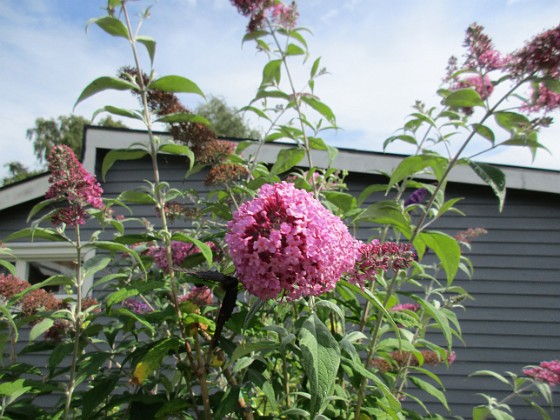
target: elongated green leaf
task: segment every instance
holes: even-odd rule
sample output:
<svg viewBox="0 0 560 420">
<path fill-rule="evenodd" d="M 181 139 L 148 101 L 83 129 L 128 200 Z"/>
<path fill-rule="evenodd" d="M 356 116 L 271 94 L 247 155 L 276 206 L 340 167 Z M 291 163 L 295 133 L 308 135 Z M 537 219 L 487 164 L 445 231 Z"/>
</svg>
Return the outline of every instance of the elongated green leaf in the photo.
<svg viewBox="0 0 560 420">
<path fill-rule="evenodd" d="M 34 325 L 30 332 L 29 337 L 29 341 L 32 342 L 38 337 L 50 328 L 54 323 L 55 322 L 51 319 L 49 318 L 45 318 L 41 320 L 41 321 Z"/>
<path fill-rule="evenodd" d="M 43 209 L 49 205 L 50 205 L 58 201 L 57 199 L 48 199 L 40 202 L 33 207 L 30 212 L 27 219 L 28 224 L 30 220 L 38 213 Z"/>
<path fill-rule="evenodd" d="M 342 192 L 334 191 L 325 191 L 323 194 L 327 200 L 335 205 L 343 211 L 347 212 L 357 207 L 357 202 L 355 197 L 350 194 Z"/>
<path fill-rule="evenodd" d="M 70 286 L 74 283 L 69 277 L 62 275 L 56 275 L 50 277 L 43 281 L 32 285 L 28 287 L 24 290 L 16 294 L 8 301 L 12 304 L 16 302 L 29 293 L 35 290 L 49 286 L 66 285 Z"/>
<path fill-rule="evenodd" d="M 416 145 L 417 141 L 415 137 L 410 135 L 402 134 L 398 135 L 392 136 L 386 139 L 383 144 L 383 149 L 385 150 L 388 145 L 393 142 L 397 140 L 400 140 L 410 144 Z"/>
<path fill-rule="evenodd" d="M 110 294 L 106 298 L 106 306 L 110 307 L 117 303 L 119 303 L 126 299 L 130 297 L 136 296 L 140 293 L 137 289 L 133 288 L 124 288 L 116 291 Z"/>
<path fill-rule="evenodd" d="M 16 274 L 16 267 L 11 263 L 2 259 L 0 259 L 0 266 L 4 267 L 9 273 L 15 276 Z"/>
<path fill-rule="evenodd" d="M 182 113 L 178 113 L 168 114 L 160 117 L 154 122 L 173 123 L 198 123 L 210 126 L 211 124 L 207 119 L 201 116 L 195 114 L 184 112 L 180 112 Z"/>
<path fill-rule="evenodd" d="M 199 248 L 200 251 L 208 263 L 208 264 L 212 264 L 212 251 L 210 247 L 205 243 L 193 237 L 182 232 L 177 232 L 173 234 L 171 239 L 173 240 L 192 244 Z"/>
<path fill-rule="evenodd" d="M 85 420 L 92 418 L 97 418 L 95 408 L 105 400 L 113 391 L 118 381 L 119 377 L 118 375 L 113 375 L 109 377 L 94 381 L 93 387 L 83 394 L 83 405 L 82 418 Z"/>
<path fill-rule="evenodd" d="M 492 130 L 486 126 L 481 124 L 472 124 L 473 129 L 480 135 L 488 140 L 493 144 L 495 140 L 495 136 Z"/>
<path fill-rule="evenodd" d="M 271 85 L 279 85 L 281 78 L 281 72 L 282 60 L 278 59 L 279 60 L 271 60 L 264 66 L 263 70 L 262 81 L 261 86 Z"/>
<path fill-rule="evenodd" d="M 183 93 L 191 93 L 199 95 L 205 98 L 205 96 L 201 89 L 192 81 L 188 79 L 181 76 L 173 75 L 164 76 L 154 81 L 149 84 L 148 88 L 166 92 Z"/>
<path fill-rule="evenodd" d="M 505 111 L 504 111 L 494 113 L 494 117 L 498 125 L 499 125 L 506 130 L 512 133 L 520 129 L 523 129 L 529 126 L 530 120 L 524 115 L 518 113 Z"/>
<path fill-rule="evenodd" d="M 423 242 L 436 253 L 447 276 L 447 286 L 451 285 L 457 273 L 460 262 L 461 253 L 460 248 L 456 240 L 452 237 L 444 233 L 432 231 L 433 232 L 423 232 L 418 235 Z"/>
<path fill-rule="evenodd" d="M 150 62 L 152 66 L 153 65 L 156 48 L 156 44 L 155 40 L 150 37 L 141 35 L 136 37 L 136 41 L 144 45 L 147 51 L 150 58 Z"/>
<path fill-rule="evenodd" d="M 290 96 L 284 92 L 277 90 L 268 90 L 260 89 L 255 97 L 251 102 L 252 103 L 260 99 L 269 98 L 275 98 L 289 100 Z"/>
<path fill-rule="evenodd" d="M 2 241 L 7 242 L 11 241 L 22 238 L 41 239 L 45 239 L 51 241 L 59 242 L 68 241 L 65 237 L 53 229 L 47 228 L 33 227 L 35 228 L 25 228 L 11 234 Z"/>
<path fill-rule="evenodd" d="M 195 162 L 195 156 L 191 149 L 188 146 L 179 144 L 168 143 L 160 146 L 159 151 L 164 153 L 168 153 L 181 156 L 186 156 L 189 160 L 189 170 L 192 169 Z"/>
<path fill-rule="evenodd" d="M 228 364 L 232 364 L 241 358 L 253 352 L 258 352 L 264 350 L 271 350 L 276 349 L 280 346 L 277 342 L 271 341 L 260 341 L 262 342 L 246 343 L 242 343 L 237 347 L 235 349 Z"/>
<path fill-rule="evenodd" d="M 13 315 L 12 314 L 8 309 L 8 307 L 3 305 L 4 304 L 0 304 L 0 314 L 4 315 L 0 318 L 3 322 L 7 321 L 10 327 L 13 332 L 13 334 L 16 344 L 19 338 L 19 331 L 13 319 Z"/>
<path fill-rule="evenodd" d="M 107 90 L 130 90 L 134 91 L 138 90 L 138 86 L 131 82 L 121 79 L 114 77 L 104 76 L 96 79 L 87 86 L 82 92 L 74 105 L 74 110 L 78 104 L 84 100 L 102 91 Z"/>
<path fill-rule="evenodd" d="M 126 203 L 135 204 L 142 204 L 155 205 L 157 202 L 155 198 L 149 194 L 145 192 L 137 191 L 123 191 L 117 198 L 118 200 Z"/>
<path fill-rule="evenodd" d="M 84 277 L 92 276 L 96 273 L 104 269 L 111 263 L 112 259 L 108 257 L 101 255 L 96 255 L 85 262 L 83 267 L 84 271 Z"/>
<path fill-rule="evenodd" d="M 158 369 L 161 364 L 170 351 L 176 351 L 179 345 L 178 341 L 175 337 L 171 337 L 162 340 L 152 347 L 135 367 L 133 380 L 141 385 L 148 376 Z"/>
<path fill-rule="evenodd" d="M 294 44 L 289 44 L 286 50 L 286 55 L 288 56 L 301 55 L 305 54 L 305 50 L 302 48 Z"/>
<path fill-rule="evenodd" d="M 410 375 L 409 380 L 416 386 L 420 389 L 426 392 L 434 397 L 448 410 L 450 410 L 444 393 L 428 382 L 421 379 L 417 377 Z"/>
<path fill-rule="evenodd" d="M 90 19 L 87 24 L 86 29 L 92 23 L 97 25 L 103 30 L 110 35 L 127 39 L 129 38 L 128 30 L 122 21 L 112 16 L 105 16 L 103 17 Z"/>
<path fill-rule="evenodd" d="M 452 341 L 452 332 L 447 318 L 443 312 L 427 301 L 412 295 L 412 298 L 422 305 L 423 309 L 431 315 L 441 330 L 447 343 L 447 347 L 449 352 L 451 351 Z"/>
<path fill-rule="evenodd" d="M 491 376 L 497 379 L 503 383 L 509 386 L 510 386 L 510 384 L 508 380 L 503 376 L 493 371 L 487 370 L 480 370 L 472 373 L 468 376 Z"/>
<path fill-rule="evenodd" d="M 311 418 L 314 418 L 316 414 L 320 414 L 320 410 L 326 399 L 332 395 L 337 374 L 340 363 L 340 349 L 337 342 L 332 336 L 329 330 L 317 316 L 313 313 L 306 320 L 302 326 L 299 336 L 299 342 L 303 357 L 302 364 L 308 379 L 311 397 L 310 410 Z"/>
<path fill-rule="evenodd" d="M 462 108 L 467 107 L 484 106 L 484 102 L 476 90 L 469 88 L 464 89 L 460 89 L 449 94 L 444 100 L 444 104 L 451 107 Z"/>
<path fill-rule="evenodd" d="M 321 57 L 318 57 L 314 62 L 310 71 L 310 76 L 313 80 L 318 73 L 319 68 L 320 64 Z"/>
<path fill-rule="evenodd" d="M 153 335 L 156 332 L 154 326 L 150 323 L 138 315 L 125 308 L 121 307 L 115 310 L 111 310 L 111 315 L 118 316 L 123 316 L 134 319 L 137 322 L 141 324 L 149 330 Z M 120 300 L 121 301 L 132 296 L 127 296 Z M 122 296 L 117 296 L 119 300 Z M 122 295 L 126 295 L 126 293 L 122 293 Z M 126 290 L 125 288 L 120 290 Z M 114 298 L 117 299 L 117 297 Z"/>
<path fill-rule="evenodd" d="M 153 241 L 158 239 L 159 237 L 145 233 L 143 234 L 131 234 L 119 236 L 112 240 L 117 243 L 128 245 L 140 243 Z"/>
<path fill-rule="evenodd" d="M 447 163 L 446 159 L 440 156 L 430 155 L 417 155 L 408 157 L 402 160 L 392 174 L 387 189 L 388 190 L 397 183 L 410 176 L 417 174 L 430 166 L 434 174 L 439 180 Z"/>
<path fill-rule="evenodd" d="M 102 167 L 102 179 L 105 181 L 106 174 L 109 170 L 117 161 L 122 160 L 135 160 L 140 159 L 144 157 L 148 154 L 147 151 L 139 149 L 117 149 L 109 151 L 103 160 Z"/>
<path fill-rule="evenodd" d="M 4 395 L 9 397 L 12 401 L 16 399 L 32 388 L 31 386 L 25 386 L 25 379 L 18 379 L 12 382 L 8 382 L 0 383 L 0 395 Z"/>
<path fill-rule="evenodd" d="M 119 252 L 130 255 L 134 258 L 143 272 L 146 273 L 146 270 L 140 257 L 137 252 L 130 248 L 124 245 L 118 243 L 107 241 L 97 241 L 92 243 L 93 246 L 100 249 L 104 249 L 115 253 Z"/>
<path fill-rule="evenodd" d="M 92 116 L 92 120 L 94 120 L 98 114 L 103 112 L 107 112 L 111 114 L 125 117 L 139 120 L 143 120 L 142 115 L 138 112 L 134 110 L 130 110 L 116 107 L 112 106 L 104 106 L 104 107 L 97 109 Z"/>
<path fill-rule="evenodd" d="M 336 119 L 335 115 L 331 109 L 325 104 L 319 100 L 313 97 L 309 96 L 301 96 L 301 100 L 307 104 L 312 108 L 321 114 L 326 120 L 332 124 L 336 124 Z"/>
<path fill-rule="evenodd" d="M 469 165 L 478 176 L 491 187 L 499 201 L 499 211 L 502 212 L 506 194 L 506 178 L 504 173 L 499 169 L 491 165 L 472 161 L 469 161 Z"/>
<path fill-rule="evenodd" d="M 295 166 L 304 158 L 305 154 L 305 150 L 303 148 L 299 148 L 295 148 L 285 149 L 280 150 L 277 156 L 276 161 L 271 169 L 270 173 L 273 175 L 278 175 L 285 172 L 289 170 Z"/>
<path fill-rule="evenodd" d="M 369 206 L 358 218 L 360 220 L 365 220 L 374 222 L 380 224 L 389 224 L 402 233 L 405 237 L 410 238 L 411 234 L 410 225 L 410 218 L 408 214 L 404 213 L 399 205 L 393 201 L 380 201 Z"/>
</svg>

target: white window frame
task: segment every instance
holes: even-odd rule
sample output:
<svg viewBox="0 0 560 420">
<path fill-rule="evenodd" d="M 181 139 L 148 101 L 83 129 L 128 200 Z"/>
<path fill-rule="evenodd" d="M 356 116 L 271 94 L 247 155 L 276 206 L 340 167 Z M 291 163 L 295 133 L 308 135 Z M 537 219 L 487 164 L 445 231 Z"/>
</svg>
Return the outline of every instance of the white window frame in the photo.
<svg viewBox="0 0 560 420">
<path fill-rule="evenodd" d="M 12 255 L 16 258 L 14 264 L 16 271 L 16 276 L 22 279 L 28 280 L 29 266 L 29 262 L 54 261 L 71 261 L 76 259 L 76 248 L 71 244 L 64 242 L 51 242 L 47 243 L 41 242 L 15 242 L 6 244 Z M 92 289 L 93 281 L 93 275 L 83 279 L 82 288 L 82 295 L 84 296 Z M 82 263 L 92 258 L 95 254 L 95 248 L 86 246 L 82 250 Z M 62 298 L 76 295 L 57 293 L 57 296 Z M 14 260 L 8 257 L 6 260 Z"/>
</svg>

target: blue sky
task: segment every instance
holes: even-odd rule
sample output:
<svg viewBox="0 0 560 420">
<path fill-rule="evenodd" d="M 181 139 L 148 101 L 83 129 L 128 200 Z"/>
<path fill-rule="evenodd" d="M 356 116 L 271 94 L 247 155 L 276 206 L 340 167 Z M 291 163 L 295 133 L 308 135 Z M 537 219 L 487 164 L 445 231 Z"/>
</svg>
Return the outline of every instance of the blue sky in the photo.
<svg viewBox="0 0 560 420">
<path fill-rule="evenodd" d="M 415 100 L 420 99 L 430 104 L 438 103 L 434 93 L 438 87 L 449 55 L 461 55 L 465 28 L 474 21 L 483 25 L 499 50 L 509 52 L 521 46 L 526 39 L 557 24 L 560 17 L 560 2 L 556 0 L 300 0 L 300 25 L 310 28 L 313 33 L 308 39 L 312 60 L 319 55 L 330 74 L 317 81 L 317 95 L 335 111 L 341 129 L 332 140 L 340 147 L 369 150 L 381 150 L 383 141 L 402 125 Z M 26 129 L 32 127 L 36 117 L 52 117 L 72 112 L 73 104 L 83 88 L 96 77 L 115 74 L 118 68 L 132 63 L 129 47 L 124 40 L 108 37 L 95 26 L 85 33 L 85 24 L 89 18 L 103 16 L 104 0 L 1 0 L 0 6 L 0 121 L 3 131 L 0 141 L 0 166 L 13 159 L 32 166 L 34 161 L 31 142 L 25 138 Z M 155 68 L 159 74 L 178 74 L 192 79 L 207 93 L 223 96 L 229 104 L 241 108 L 251 100 L 259 83 L 264 59 L 250 44 L 240 45 L 246 22 L 226 0 L 161 0 L 155 4 L 151 18 L 144 23 L 142 33 L 153 37 L 158 41 Z M 487 160 L 512 165 L 531 166 L 560 170 L 560 122 L 541 134 L 541 140 L 554 154 L 542 152 L 533 164 L 528 152 L 518 150 L 492 154 Z M 106 104 L 135 108 L 137 102 L 125 93 L 102 93 L 79 105 L 75 112 L 90 118 L 94 110 Z M 182 97 L 187 106 L 194 107 L 200 102 L 195 96 Z M 391 147 L 388 152 L 407 153 L 406 147 Z"/>
</svg>

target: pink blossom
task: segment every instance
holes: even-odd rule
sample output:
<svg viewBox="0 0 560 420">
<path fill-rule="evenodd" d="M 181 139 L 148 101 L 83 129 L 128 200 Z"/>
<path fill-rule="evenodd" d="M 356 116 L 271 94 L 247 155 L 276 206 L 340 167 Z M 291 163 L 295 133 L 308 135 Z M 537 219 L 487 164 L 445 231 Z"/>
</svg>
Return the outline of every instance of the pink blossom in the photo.
<svg viewBox="0 0 560 420">
<path fill-rule="evenodd" d="M 416 253 L 412 249 L 411 244 L 399 244 L 392 242 L 386 242 L 382 244 L 377 240 L 374 240 L 367 244 L 361 243 L 358 252 L 358 257 L 355 264 L 354 270 L 352 271 L 350 280 L 355 282 L 362 286 L 369 280 L 374 281 L 376 274 L 380 271 L 387 271 L 391 268 L 396 271 L 410 266 L 412 262 L 416 257 Z"/>
<path fill-rule="evenodd" d="M 53 147 L 47 159 L 49 170 L 52 173 L 49 179 L 50 187 L 45 195 L 46 199 L 64 200 L 68 202 L 69 206 L 59 209 L 53 217 L 52 222 L 56 225 L 64 223 L 70 226 L 84 224 L 87 216 L 85 209 L 88 205 L 98 209 L 103 206 L 101 195 L 103 191 L 96 179 L 95 176 L 86 171 L 76 157 L 72 149 L 65 145 L 59 145 Z"/>
<path fill-rule="evenodd" d="M 531 112 L 537 112 L 544 111 L 545 113 L 550 112 L 560 107 L 560 94 L 548 89 L 545 85 L 539 84 L 538 91 L 534 91 L 532 97 L 533 101 L 522 108 L 525 110 Z"/>
<path fill-rule="evenodd" d="M 173 266 L 180 266 L 187 257 L 200 252 L 199 248 L 193 244 L 176 241 L 172 241 L 171 246 L 172 260 Z M 156 265 L 165 271 L 168 271 L 167 253 L 165 247 L 156 246 L 152 246 L 147 250 L 147 255 L 153 257 Z M 212 248 L 213 244 L 214 243 L 209 242 L 205 243 Z"/>
<path fill-rule="evenodd" d="M 250 21 L 247 28 L 247 32 L 251 33 L 264 27 L 267 20 L 271 24 L 275 24 L 283 28 L 290 29 L 294 27 L 298 17 L 298 14 L 295 2 L 292 2 L 289 6 L 278 0 L 231 0 L 231 2 L 243 16 L 249 17 Z"/>
<path fill-rule="evenodd" d="M 502 57 L 500 53 L 493 48 L 492 41 L 489 36 L 484 33 L 484 27 L 476 23 L 472 23 L 466 31 L 466 36 L 464 46 L 467 47 L 467 55 L 464 64 L 465 68 L 472 69 L 485 73 L 492 70 L 500 69 L 505 65 L 507 60 Z"/>
<path fill-rule="evenodd" d="M 390 308 L 391 311 L 397 312 L 405 310 L 416 312 L 421 309 L 421 305 L 416 303 L 405 303 L 401 304 L 397 304 Z"/>
<path fill-rule="evenodd" d="M 179 302 L 189 301 L 200 307 L 212 304 L 214 299 L 213 294 L 211 289 L 206 286 L 195 286 L 185 295 L 179 296 L 178 299 Z"/>
<path fill-rule="evenodd" d="M 511 60 L 508 66 L 513 74 L 517 77 L 521 78 L 538 74 L 542 76 L 556 78 L 560 77 L 560 24 L 554 28 L 546 31 L 536 36 L 521 49 L 515 52 L 511 56 Z"/>
<path fill-rule="evenodd" d="M 263 185 L 259 190 L 256 198 L 241 205 L 228 224 L 225 240 L 229 247 L 238 278 L 248 291 L 263 300 L 270 299 L 285 299 L 289 301 L 305 296 L 319 295 L 333 289 L 343 273 L 352 269 L 357 256 L 358 243 L 349 233 L 347 228 L 340 219 L 332 214 L 308 192 L 298 189 L 292 184 L 284 182 L 271 185 Z"/>
<path fill-rule="evenodd" d="M 493 93 L 494 87 L 491 80 L 486 76 L 483 77 L 479 75 L 477 75 L 465 79 L 458 82 L 457 87 L 460 88 L 474 88 L 478 92 L 482 99 L 486 99 Z"/>
<path fill-rule="evenodd" d="M 542 361 L 538 367 L 524 369 L 523 372 L 525 375 L 539 381 L 548 383 L 551 386 L 560 385 L 560 360 L 553 360 L 551 361 Z"/>
</svg>

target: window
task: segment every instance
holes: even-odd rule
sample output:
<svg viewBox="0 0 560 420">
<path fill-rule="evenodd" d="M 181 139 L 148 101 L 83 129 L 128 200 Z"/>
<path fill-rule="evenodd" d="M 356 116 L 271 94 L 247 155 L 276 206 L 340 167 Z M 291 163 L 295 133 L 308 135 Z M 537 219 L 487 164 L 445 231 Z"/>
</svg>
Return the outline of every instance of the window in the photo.
<svg viewBox="0 0 560 420">
<path fill-rule="evenodd" d="M 16 268 L 16 276 L 27 281 L 32 284 L 36 284 L 41 282 L 54 275 L 62 274 L 70 277 L 75 273 L 76 265 L 76 253 L 75 249 L 72 245 L 65 243 L 9 243 L 8 247 L 16 258 L 14 264 Z M 69 295 L 69 290 L 64 286 L 51 286 L 44 288 L 58 295 Z M 84 295 L 89 291 L 92 285 L 93 277 L 85 278 L 82 290 Z M 94 256 L 94 249 L 87 249 L 82 254 L 82 263 L 86 261 Z"/>
</svg>

